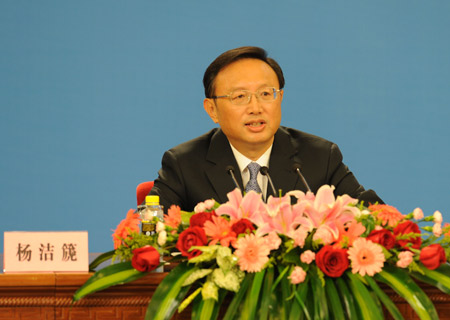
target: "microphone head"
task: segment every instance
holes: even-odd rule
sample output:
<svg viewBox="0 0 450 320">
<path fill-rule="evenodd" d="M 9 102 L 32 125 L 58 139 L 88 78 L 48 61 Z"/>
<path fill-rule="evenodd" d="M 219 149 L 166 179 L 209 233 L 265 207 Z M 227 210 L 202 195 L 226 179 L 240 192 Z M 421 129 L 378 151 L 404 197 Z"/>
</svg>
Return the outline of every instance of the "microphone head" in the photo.
<svg viewBox="0 0 450 320">
<path fill-rule="evenodd" d="M 230 165 L 226 167 L 226 172 L 231 175 L 231 172 L 235 173 L 234 172 L 235 170 L 233 166 L 231 165 Z"/>
<path fill-rule="evenodd" d="M 260 169 L 260 173 L 263 175 L 267 175 L 268 173 L 268 169 L 269 171 L 268 167 L 264 166 L 263 165 Z"/>
<path fill-rule="evenodd" d="M 292 170 L 295 172 L 298 172 L 296 171 L 301 169 L 301 165 L 298 163 L 294 163 L 292 166 Z"/>
</svg>

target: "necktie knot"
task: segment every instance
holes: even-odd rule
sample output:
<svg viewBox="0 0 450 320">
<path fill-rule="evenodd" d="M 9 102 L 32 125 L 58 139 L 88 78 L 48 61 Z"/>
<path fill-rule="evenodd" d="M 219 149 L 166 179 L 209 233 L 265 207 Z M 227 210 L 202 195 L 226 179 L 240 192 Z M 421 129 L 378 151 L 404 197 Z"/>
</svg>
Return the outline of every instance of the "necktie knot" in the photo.
<svg viewBox="0 0 450 320">
<path fill-rule="evenodd" d="M 247 167 L 249 171 L 250 175 L 250 178 L 246 186 L 245 191 L 248 192 L 252 190 L 258 193 L 261 193 L 261 190 L 258 184 L 257 180 L 257 176 L 261 167 L 260 166 L 259 164 L 255 162 L 251 162 Z"/>
</svg>

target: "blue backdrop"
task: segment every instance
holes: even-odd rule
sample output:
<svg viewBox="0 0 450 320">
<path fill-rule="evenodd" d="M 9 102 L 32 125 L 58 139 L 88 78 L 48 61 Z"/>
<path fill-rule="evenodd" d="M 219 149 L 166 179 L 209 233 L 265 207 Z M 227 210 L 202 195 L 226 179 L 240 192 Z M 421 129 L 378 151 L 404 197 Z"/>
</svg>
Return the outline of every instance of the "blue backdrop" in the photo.
<svg viewBox="0 0 450 320">
<path fill-rule="evenodd" d="M 282 1 L 180 1 L 24 1 L 2 0 L 0 4 L 0 107 L 0 173 L 0 231 L 27 230 L 89 230 L 90 252 L 112 250 L 111 232 L 130 208 L 136 208 L 135 189 L 138 183 L 156 178 L 163 152 L 173 146 L 203 133 L 214 125 L 203 110 L 202 75 L 209 63 L 224 50 L 244 45 L 263 46 L 283 67 L 286 79 L 282 124 L 322 136 L 337 143 L 343 152 L 345 161 L 365 187 L 375 189 L 386 202 L 407 214 L 419 205 L 428 215 L 439 209 L 450 223 L 448 204 L 450 115 L 450 2 L 413 0 L 347 1 L 290 0 Z"/>
</svg>

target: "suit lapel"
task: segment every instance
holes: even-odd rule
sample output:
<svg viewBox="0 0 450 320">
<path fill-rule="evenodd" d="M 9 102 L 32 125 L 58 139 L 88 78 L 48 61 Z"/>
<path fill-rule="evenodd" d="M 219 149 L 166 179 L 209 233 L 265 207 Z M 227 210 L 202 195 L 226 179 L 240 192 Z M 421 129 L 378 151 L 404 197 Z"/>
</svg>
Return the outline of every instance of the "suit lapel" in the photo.
<svg viewBox="0 0 450 320">
<path fill-rule="evenodd" d="M 228 201 L 226 194 L 236 189 L 231 176 L 226 171 L 227 166 L 233 166 L 235 169 L 235 176 L 242 190 L 243 188 L 242 179 L 238 165 L 235 159 L 228 141 L 222 130 L 218 129 L 212 137 L 206 159 L 207 161 L 205 171 L 208 178 L 213 189 L 217 195 L 216 201 L 223 203 Z"/>
<path fill-rule="evenodd" d="M 223 203 L 228 201 L 226 195 L 236 188 L 230 175 L 226 171 L 227 166 L 232 165 L 235 169 L 236 178 L 243 191 L 243 186 L 242 179 L 238 165 L 235 159 L 228 141 L 222 130 L 218 129 L 212 137 L 206 159 L 205 171 L 212 188 L 217 195 L 216 201 Z M 299 147 L 298 142 L 292 139 L 290 135 L 283 128 L 279 128 L 275 135 L 274 141 L 269 163 L 270 174 L 277 192 L 280 188 L 283 194 L 292 190 L 301 190 L 305 192 L 307 191 L 297 175 L 293 172 L 292 167 L 295 162 L 301 163 L 298 153 Z M 269 188 L 268 196 L 272 193 Z"/>
</svg>

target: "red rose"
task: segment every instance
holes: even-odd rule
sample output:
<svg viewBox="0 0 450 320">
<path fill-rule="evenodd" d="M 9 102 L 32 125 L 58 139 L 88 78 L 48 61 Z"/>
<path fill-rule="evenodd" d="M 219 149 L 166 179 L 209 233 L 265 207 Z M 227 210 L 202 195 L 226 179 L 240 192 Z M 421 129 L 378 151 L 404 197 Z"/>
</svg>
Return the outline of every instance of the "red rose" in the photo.
<svg viewBox="0 0 450 320">
<path fill-rule="evenodd" d="M 446 258 L 444 249 L 443 248 L 440 244 L 433 244 L 429 246 L 422 249 L 420 253 L 420 258 L 419 258 L 423 265 L 427 268 L 433 270 L 439 267 L 441 264 L 446 262 Z"/>
<path fill-rule="evenodd" d="M 213 212 L 200 212 L 202 213 L 198 213 L 191 216 L 190 221 L 190 226 L 192 227 L 196 226 L 201 227 L 203 227 L 205 222 L 208 221 L 212 221 L 212 215 L 216 214 Z"/>
<path fill-rule="evenodd" d="M 190 259 L 201 254 L 202 252 L 196 249 L 191 251 L 188 250 L 193 246 L 203 246 L 207 244 L 207 240 L 205 232 L 203 228 L 196 226 L 192 227 L 189 227 L 180 234 L 178 241 L 176 245 L 177 249 L 182 253 L 182 255 L 187 257 Z"/>
<path fill-rule="evenodd" d="M 247 219 L 240 219 L 233 224 L 231 228 L 233 232 L 235 232 L 236 235 L 250 233 L 255 229 L 252 223 L 252 222 Z"/>
<path fill-rule="evenodd" d="M 393 234 L 389 230 L 383 229 L 379 229 L 381 230 L 373 230 L 367 237 L 367 239 L 373 241 L 371 242 L 377 243 L 383 246 L 388 250 L 392 249 L 394 247 L 395 243 L 395 238 Z"/>
<path fill-rule="evenodd" d="M 419 226 L 415 223 L 409 220 L 399 224 L 398 226 L 394 228 L 393 232 L 396 237 L 400 235 L 411 233 L 416 233 L 420 234 L 421 232 Z M 422 240 L 420 236 L 414 238 L 412 237 L 408 239 L 402 240 L 397 240 L 397 245 L 406 249 L 408 249 L 407 243 L 411 243 L 412 244 L 412 248 L 416 249 L 420 249 L 421 243 L 422 245 Z"/>
<path fill-rule="evenodd" d="M 158 251 L 154 247 L 150 246 L 143 246 L 145 247 L 138 248 L 133 250 L 133 256 L 131 262 L 133 267 L 137 270 L 143 272 L 149 272 L 155 269 L 159 266 L 160 262 L 160 255 Z"/>
<path fill-rule="evenodd" d="M 330 277 L 340 277 L 349 265 L 347 250 L 343 249 L 335 248 L 329 245 L 326 245 L 315 255 L 316 263 L 320 270 Z"/>
</svg>

